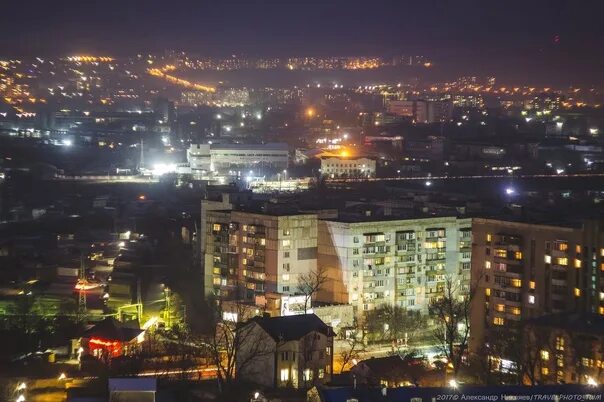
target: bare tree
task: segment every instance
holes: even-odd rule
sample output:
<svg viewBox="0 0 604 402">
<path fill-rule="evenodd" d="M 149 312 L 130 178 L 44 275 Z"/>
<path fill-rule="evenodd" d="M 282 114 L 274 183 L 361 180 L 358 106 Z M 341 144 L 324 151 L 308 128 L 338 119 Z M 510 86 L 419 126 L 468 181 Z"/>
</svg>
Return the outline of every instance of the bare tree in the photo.
<svg viewBox="0 0 604 402">
<path fill-rule="evenodd" d="M 426 327 L 425 319 L 417 312 L 410 311 L 398 306 L 388 305 L 384 305 L 372 310 L 368 311 L 365 317 L 365 328 L 371 340 L 384 342 L 385 340 L 391 344 L 393 352 L 398 354 L 401 347 L 408 347 L 407 342 L 410 339 L 415 339 L 419 332 Z"/>
<path fill-rule="evenodd" d="M 223 316 L 220 308 L 214 312 L 214 327 L 213 332 L 208 342 L 212 361 L 216 368 L 219 386 L 222 392 L 223 386 L 232 383 L 235 379 L 236 371 L 240 373 L 250 370 L 256 360 L 275 352 L 275 345 L 267 341 L 264 331 L 259 329 L 251 320 L 244 324 L 237 322 L 235 318 L 244 317 L 249 307 L 242 303 L 234 303 L 236 313 Z"/>
<path fill-rule="evenodd" d="M 362 356 L 366 351 L 365 336 L 365 331 L 358 329 L 353 330 L 346 339 L 347 345 L 344 349 L 341 350 L 340 355 L 341 362 L 340 375 L 350 364 L 354 365 L 355 360 L 360 360 Z"/>
<path fill-rule="evenodd" d="M 470 328 L 470 312 L 471 300 L 475 292 L 471 290 L 469 294 L 463 294 L 459 285 L 454 284 L 450 278 L 446 278 L 443 290 L 443 296 L 430 303 L 430 311 L 436 322 L 436 327 L 434 331 L 434 336 L 438 347 L 452 367 L 454 375 L 458 374 L 468 347 L 469 334 Z"/>
<path fill-rule="evenodd" d="M 304 295 L 304 313 L 306 314 L 311 304 L 313 298 L 328 280 L 327 271 L 324 267 L 317 267 L 317 269 L 306 274 L 303 274 L 298 277 L 297 292 L 300 294 Z"/>
</svg>

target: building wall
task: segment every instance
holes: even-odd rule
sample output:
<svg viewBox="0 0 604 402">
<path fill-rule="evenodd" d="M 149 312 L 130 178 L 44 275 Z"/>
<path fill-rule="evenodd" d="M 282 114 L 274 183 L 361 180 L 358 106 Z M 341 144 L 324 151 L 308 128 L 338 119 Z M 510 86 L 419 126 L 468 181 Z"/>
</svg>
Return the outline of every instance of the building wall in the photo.
<svg viewBox="0 0 604 402">
<path fill-rule="evenodd" d="M 277 383 L 276 378 L 277 344 L 273 338 L 268 334 L 256 323 L 252 323 L 250 327 L 246 326 L 240 330 L 245 332 L 244 339 L 246 341 L 240 343 L 236 353 L 236 374 L 237 379 L 247 381 L 270 388 L 274 387 Z"/>
<path fill-rule="evenodd" d="M 590 222 L 579 228 L 572 228 L 530 224 L 483 219 L 475 219 L 473 224 L 472 279 L 476 292 L 472 305 L 470 347 L 471 352 L 480 353 L 481 347 L 495 329 L 513 329 L 520 321 L 548 314 L 567 312 L 580 312 L 604 314 L 604 286 L 602 272 L 604 257 L 603 242 L 599 224 Z"/>
<path fill-rule="evenodd" d="M 281 149 L 277 149 L 273 147 L 264 147 L 259 146 L 253 147 L 236 147 L 215 145 L 211 147 L 210 152 L 211 156 L 212 170 L 217 171 L 226 171 L 230 169 L 245 168 L 265 168 L 284 169 L 288 167 L 289 153 L 286 146 Z"/>
<path fill-rule="evenodd" d="M 335 221 L 319 221 L 319 266 L 327 270 L 330 280 L 319 298 L 333 297 L 335 302 L 352 304 L 358 317 L 364 311 L 371 310 L 386 304 L 396 305 L 411 310 L 427 313 L 430 300 L 441 295 L 446 278 L 451 278 L 461 291 L 468 291 L 470 279 L 471 235 L 471 220 L 452 217 L 405 220 L 348 223 Z"/>
</svg>

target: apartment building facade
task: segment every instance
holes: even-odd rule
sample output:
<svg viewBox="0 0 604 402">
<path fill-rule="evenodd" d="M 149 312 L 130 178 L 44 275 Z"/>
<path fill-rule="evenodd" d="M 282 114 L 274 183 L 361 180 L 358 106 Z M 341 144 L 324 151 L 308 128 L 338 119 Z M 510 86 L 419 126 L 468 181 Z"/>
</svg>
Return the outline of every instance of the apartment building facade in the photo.
<svg viewBox="0 0 604 402">
<path fill-rule="evenodd" d="M 470 345 L 470 352 L 479 354 L 484 352 L 484 345 L 495 341 L 494 336 L 501 336 L 501 330 L 519 330 L 522 323 L 545 316 L 568 313 L 579 314 L 604 314 L 604 238 L 601 224 L 597 222 L 586 222 L 580 227 L 547 226 L 487 219 L 473 219 L 472 284 L 475 293 L 472 303 Z M 497 356 L 504 360 L 506 356 Z"/>
<path fill-rule="evenodd" d="M 320 300 L 331 297 L 336 302 L 352 304 L 358 317 L 367 311 L 375 309 L 383 305 L 396 305 L 409 310 L 427 313 L 430 302 L 443 294 L 446 281 L 450 279 L 460 292 L 469 292 L 471 260 L 471 218 L 440 217 L 404 220 L 349 222 L 338 220 L 319 220 L 318 239 L 318 250 L 319 266 L 325 269 L 330 279 L 319 296 Z"/>
<path fill-rule="evenodd" d="M 255 296 L 271 292 L 293 295 L 296 291 L 299 276 L 315 271 L 317 267 L 317 214 L 280 215 L 237 211 L 208 211 L 206 215 L 204 267 L 205 291 L 206 297 L 211 295 L 226 299 L 254 300 Z"/>
</svg>

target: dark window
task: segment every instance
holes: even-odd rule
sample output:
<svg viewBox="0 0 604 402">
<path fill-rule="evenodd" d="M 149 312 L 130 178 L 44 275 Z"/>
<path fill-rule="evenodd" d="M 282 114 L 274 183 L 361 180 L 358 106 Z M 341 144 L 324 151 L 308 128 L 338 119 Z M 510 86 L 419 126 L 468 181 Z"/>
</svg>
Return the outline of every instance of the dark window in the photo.
<svg viewBox="0 0 604 402">
<path fill-rule="evenodd" d="M 317 257 L 317 247 L 310 247 L 306 248 L 299 248 L 298 251 L 298 260 L 303 260 L 316 259 Z"/>
</svg>

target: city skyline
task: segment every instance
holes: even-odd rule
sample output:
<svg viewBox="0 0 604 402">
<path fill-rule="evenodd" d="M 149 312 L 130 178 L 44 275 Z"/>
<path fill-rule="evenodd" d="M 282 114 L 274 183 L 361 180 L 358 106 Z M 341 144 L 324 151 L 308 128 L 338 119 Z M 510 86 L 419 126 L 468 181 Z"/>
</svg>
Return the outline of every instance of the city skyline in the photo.
<svg viewBox="0 0 604 402">
<path fill-rule="evenodd" d="M 451 69 L 469 69 L 490 74 L 507 74 L 512 66 L 521 66 L 525 74 L 544 74 L 553 78 L 559 77 L 599 81 L 598 72 L 604 60 L 598 46 L 604 36 L 596 19 L 603 6 L 597 2 L 544 1 L 524 2 L 515 1 L 498 4 L 465 0 L 454 4 L 424 3 L 380 0 L 375 2 L 330 0 L 326 2 L 304 1 L 277 2 L 273 1 L 252 1 L 198 2 L 182 0 L 168 3 L 153 1 L 142 4 L 111 1 L 102 4 L 80 3 L 69 0 L 62 2 L 62 7 L 38 1 L 25 5 L 15 2 L 6 3 L 0 22 L 0 48 L 5 55 L 31 56 L 81 53 L 123 55 L 146 51 L 155 52 L 167 49 L 185 50 L 211 56 L 241 53 L 254 56 L 327 55 L 384 55 L 402 53 L 424 54 Z"/>
</svg>

